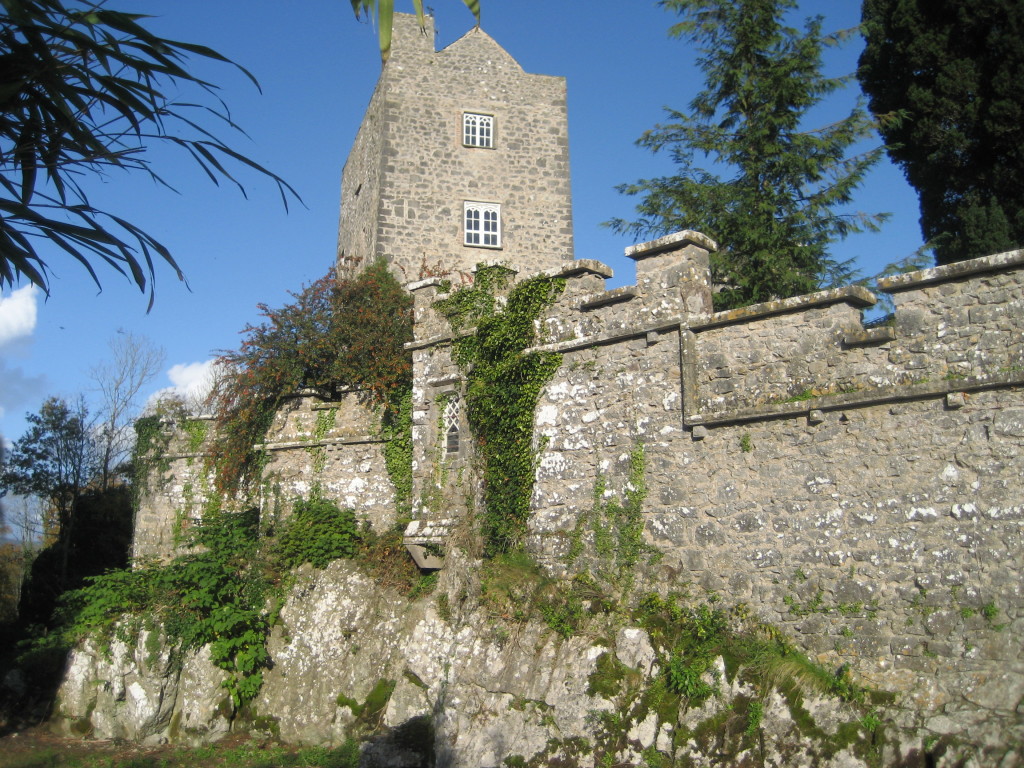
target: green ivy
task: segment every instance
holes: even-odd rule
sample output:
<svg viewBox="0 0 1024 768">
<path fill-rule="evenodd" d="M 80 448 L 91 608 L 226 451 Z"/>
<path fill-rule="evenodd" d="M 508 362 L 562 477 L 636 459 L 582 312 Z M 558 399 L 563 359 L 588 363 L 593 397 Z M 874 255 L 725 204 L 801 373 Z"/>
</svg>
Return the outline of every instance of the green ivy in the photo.
<svg viewBox="0 0 1024 768">
<path fill-rule="evenodd" d="M 171 430 L 167 429 L 164 423 L 166 407 L 159 407 L 156 413 L 139 418 L 134 425 L 136 438 L 132 453 L 133 491 L 135 506 L 138 506 L 140 498 L 148 494 L 150 489 L 149 482 L 152 477 L 160 478 L 170 469 L 170 462 L 167 453 L 172 434 Z"/>
<path fill-rule="evenodd" d="M 453 330 L 459 332 L 469 325 L 484 318 L 493 316 L 497 304 L 496 293 L 508 287 L 516 271 L 500 265 L 485 266 L 481 264 L 477 268 L 474 281 L 471 285 L 463 286 L 445 298 L 434 302 L 434 308 L 447 318 Z"/>
<path fill-rule="evenodd" d="M 386 469 L 395 491 L 395 503 L 398 521 L 402 522 L 411 519 L 413 446 L 412 439 L 412 393 L 410 388 L 399 393 L 384 411 L 382 418 L 382 435 L 385 440 L 383 451 Z"/>
<path fill-rule="evenodd" d="M 181 427 L 188 436 L 187 449 L 191 452 L 195 452 L 199 450 L 206 438 L 208 431 L 209 424 L 207 421 L 198 419 L 186 419 L 181 422 Z"/>
<path fill-rule="evenodd" d="M 566 286 L 564 278 L 540 276 L 515 284 L 500 311 L 494 292 L 505 287 L 513 274 L 507 268 L 479 266 L 474 285 L 461 289 L 434 305 L 447 317 L 455 331 L 476 320 L 476 331 L 454 341 L 454 359 L 467 373 L 466 407 L 469 423 L 477 442 L 478 455 L 483 463 L 485 512 L 483 518 L 484 554 L 489 557 L 519 548 L 525 535 L 535 468 L 535 457 L 532 443 L 534 414 L 541 390 L 561 364 L 561 354 L 523 351 L 537 342 L 535 323 L 542 312 L 556 300 Z"/>
<path fill-rule="evenodd" d="M 619 498 L 607 494 L 607 479 L 600 474 L 595 484 L 592 509 L 580 515 L 570 537 L 566 563 L 572 569 L 584 553 L 586 542 L 590 541 L 595 556 L 591 561 L 602 593 L 611 598 L 626 598 L 632 586 L 635 569 L 644 555 L 655 556 L 658 552 L 643 541 L 643 508 L 648 492 L 645 476 L 646 461 L 643 443 L 638 445 L 630 452 L 628 479 Z"/>
<path fill-rule="evenodd" d="M 314 434 L 314 438 L 317 442 L 324 440 L 326 436 L 335 425 L 336 417 L 338 411 L 338 407 L 332 407 L 328 409 L 320 411 L 317 415 Z"/>
<path fill-rule="evenodd" d="M 333 502 L 323 498 L 315 497 L 307 501 L 300 500 L 295 503 L 292 515 L 285 523 L 278 538 L 277 549 L 281 565 L 289 570 L 308 562 L 318 569 L 324 569 L 332 560 L 353 557 L 357 552 L 359 543 L 358 522 L 353 511 L 349 509 L 342 510 Z"/>
</svg>

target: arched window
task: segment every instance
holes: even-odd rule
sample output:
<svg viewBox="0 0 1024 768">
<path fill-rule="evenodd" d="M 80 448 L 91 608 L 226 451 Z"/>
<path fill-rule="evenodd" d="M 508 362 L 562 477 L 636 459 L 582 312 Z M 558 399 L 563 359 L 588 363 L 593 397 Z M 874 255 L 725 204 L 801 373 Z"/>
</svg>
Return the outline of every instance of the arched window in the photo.
<svg viewBox="0 0 1024 768">
<path fill-rule="evenodd" d="M 469 147 L 493 148 L 493 116 L 471 113 L 463 113 L 463 145 Z"/>
<path fill-rule="evenodd" d="M 497 248 L 501 246 L 501 236 L 500 205 L 496 204 L 465 201 L 464 206 L 464 244 L 471 246 L 488 247 Z"/>
</svg>

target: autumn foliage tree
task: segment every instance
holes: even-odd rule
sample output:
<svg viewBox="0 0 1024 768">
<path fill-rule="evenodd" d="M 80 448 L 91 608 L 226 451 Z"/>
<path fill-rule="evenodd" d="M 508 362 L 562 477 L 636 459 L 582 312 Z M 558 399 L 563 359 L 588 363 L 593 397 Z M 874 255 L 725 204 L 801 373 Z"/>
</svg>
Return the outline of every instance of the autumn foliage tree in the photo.
<svg viewBox="0 0 1024 768">
<path fill-rule="evenodd" d="M 265 322 L 247 327 L 239 350 L 222 352 L 219 362 L 225 371 L 213 395 L 218 421 L 216 452 L 218 489 L 227 492 L 237 491 L 250 476 L 256 465 L 254 448 L 266 432 L 284 396 L 309 389 L 326 398 L 333 398 L 341 389 L 358 389 L 370 402 L 388 409 L 411 384 L 411 358 L 403 345 L 412 339 L 412 299 L 380 260 L 350 279 L 339 278 L 333 270 L 293 296 L 294 301 L 278 309 L 259 304 Z"/>
</svg>

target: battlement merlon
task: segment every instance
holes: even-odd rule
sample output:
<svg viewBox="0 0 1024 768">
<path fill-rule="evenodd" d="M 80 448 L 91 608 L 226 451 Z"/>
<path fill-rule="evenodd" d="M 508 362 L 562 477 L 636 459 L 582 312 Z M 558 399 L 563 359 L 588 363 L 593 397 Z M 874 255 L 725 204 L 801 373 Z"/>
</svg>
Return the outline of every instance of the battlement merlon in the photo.
<svg viewBox="0 0 1024 768">
<path fill-rule="evenodd" d="M 539 276 L 566 278 L 566 289 L 540 322 L 546 327 L 541 335 L 550 340 L 560 341 L 662 322 L 679 323 L 709 316 L 712 312 L 709 253 L 717 248 L 716 243 L 702 233 L 686 230 L 626 248 L 625 255 L 637 262 L 637 280 L 635 285 L 606 290 L 606 281 L 614 275 L 611 268 L 597 260 L 579 259 L 533 273 L 524 273 L 503 259 L 492 259 L 482 263 L 500 265 L 513 271 L 516 280 Z M 446 277 L 432 277 L 406 284 L 414 299 L 414 341 L 406 346 L 414 350 L 449 341 L 457 335 L 444 316 L 433 307 L 436 302 L 458 287 L 457 282 Z"/>
<path fill-rule="evenodd" d="M 879 279 L 877 285 L 880 291 L 894 295 L 930 284 L 949 281 L 990 272 L 996 272 L 1024 264 L 1024 249 L 1010 251 L 901 274 Z"/>
</svg>

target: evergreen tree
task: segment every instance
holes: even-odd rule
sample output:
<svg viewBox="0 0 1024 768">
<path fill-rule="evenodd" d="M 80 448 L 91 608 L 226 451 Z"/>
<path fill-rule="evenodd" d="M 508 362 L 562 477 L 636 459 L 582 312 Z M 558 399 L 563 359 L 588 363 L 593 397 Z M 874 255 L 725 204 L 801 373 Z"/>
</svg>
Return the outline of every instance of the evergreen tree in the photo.
<svg viewBox="0 0 1024 768">
<path fill-rule="evenodd" d="M 881 127 L 892 157 L 920 196 L 922 236 L 935 247 L 937 262 L 942 264 L 1024 246 L 1024 5 L 1018 0 L 864 0 L 863 28 L 867 41 L 857 73 L 875 114 L 905 112 L 904 120 Z"/>
<path fill-rule="evenodd" d="M 670 121 L 645 133 L 637 143 L 654 151 L 667 151 L 680 169 L 676 175 L 639 181 L 619 188 L 623 193 L 642 196 L 636 221 L 612 220 L 611 227 L 644 238 L 686 228 L 698 229 L 718 241 L 721 250 L 712 256 L 713 278 L 724 289 L 715 296 L 718 309 L 802 294 L 817 289 L 837 265 L 828 258 L 828 244 L 853 232 L 877 228 L 882 216 L 840 212 L 881 150 L 850 156 L 851 146 L 870 135 L 873 125 L 860 105 L 844 118 L 818 130 L 807 130 L 803 123 L 808 111 L 844 85 L 844 81 L 821 74 L 822 50 L 837 40 L 821 33 L 821 18 L 807 19 L 803 33 L 784 24 L 784 14 L 797 6 L 795 0 L 662 0 L 662 5 L 683 18 L 669 33 L 700 45 L 705 87 L 690 104 L 690 114 L 669 110 Z M 705 160 L 711 169 L 695 164 Z"/>
</svg>

